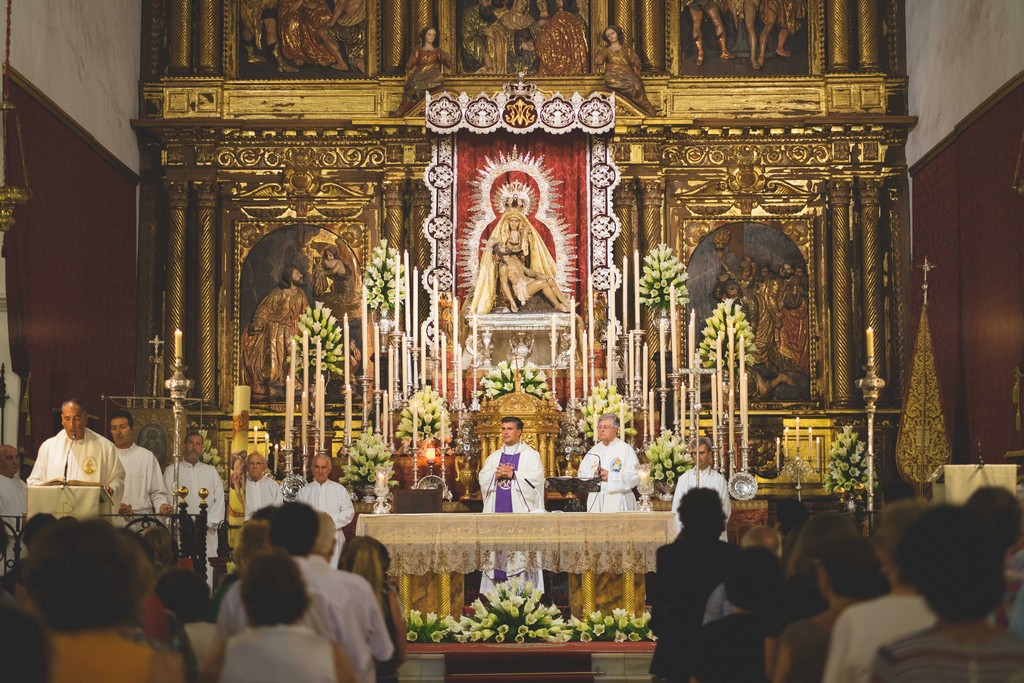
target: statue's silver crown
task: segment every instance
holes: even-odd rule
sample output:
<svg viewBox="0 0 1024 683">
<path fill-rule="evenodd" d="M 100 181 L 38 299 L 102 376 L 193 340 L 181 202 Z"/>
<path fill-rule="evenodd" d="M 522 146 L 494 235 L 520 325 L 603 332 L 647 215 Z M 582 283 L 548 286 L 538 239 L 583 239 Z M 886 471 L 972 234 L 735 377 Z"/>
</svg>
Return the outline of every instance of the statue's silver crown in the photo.
<svg viewBox="0 0 1024 683">
<path fill-rule="evenodd" d="M 519 72 L 517 81 L 510 81 L 505 84 L 503 88 L 504 92 L 511 97 L 525 97 L 531 99 L 538 92 L 538 88 L 536 84 L 532 82 L 524 81 L 524 72 Z"/>
</svg>

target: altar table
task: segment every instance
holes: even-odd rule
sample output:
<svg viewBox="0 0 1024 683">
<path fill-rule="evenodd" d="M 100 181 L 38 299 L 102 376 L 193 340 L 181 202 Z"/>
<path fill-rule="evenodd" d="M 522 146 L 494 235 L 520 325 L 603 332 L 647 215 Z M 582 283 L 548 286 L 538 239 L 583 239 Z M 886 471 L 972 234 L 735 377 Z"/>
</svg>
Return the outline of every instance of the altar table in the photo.
<svg viewBox="0 0 1024 683">
<path fill-rule="evenodd" d="M 637 612 L 644 611 L 643 576 L 656 568 L 656 549 L 674 540 L 677 534 L 675 519 L 671 512 L 625 512 L 617 513 L 573 513 L 360 515 L 355 534 L 372 536 L 386 545 L 391 556 L 391 574 L 397 577 L 403 605 L 455 616 L 461 614 L 462 576 L 473 571 L 493 569 L 493 551 L 522 551 L 528 555 L 528 569 L 570 573 L 572 613 L 579 615 L 614 606 Z M 619 576 L 615 590 L 598 590 L 599 577 Z M 435 588 L 413 599 L 413 576 L 422 589 L 427 582 Z"/>
</svg>

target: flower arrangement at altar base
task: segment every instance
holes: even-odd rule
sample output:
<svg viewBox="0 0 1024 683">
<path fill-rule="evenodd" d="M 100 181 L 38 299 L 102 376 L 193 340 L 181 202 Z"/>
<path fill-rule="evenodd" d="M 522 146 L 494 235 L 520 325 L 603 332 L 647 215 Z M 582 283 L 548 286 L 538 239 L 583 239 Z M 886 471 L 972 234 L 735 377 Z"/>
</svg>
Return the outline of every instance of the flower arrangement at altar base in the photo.
<svg viewBox="0 0 1024 683">
<path fill-rule="evenodd" d="M 350 458 L 348 463 L 343 468 L 343 472 L 339 482 L 346 486 L 373 486 L 376 482 L 376 467 L 391 463 L 391 456 L 384 439 L 380 434 L 369 431 L 363 431 L 359 438 L 352 443 L 349 453 Z M 397 480 L 392 479 L 387 483 L 393 487 L 398 484 Z"/>
<path fill-rule="evenodd" d="M 588 397 L 581 410 L 581 417 L 578 423 L 580 430 L 589 438 L 594 438 L 594 418 L 609 413 L 617 415 L 624 415 L 625 429 L 626 435 L 636 435 L 636 430 L 631 426 L 634 416 L 627 403 L 620 413 L 620 406 L 623 402 L 623 398 L 618 392 L 616 387 L 608 388 L 607 380 L 601 380 Z"/>
<path fill-rule="evenodd" d="M 849 490 L 864 488 L 867 484 L 867 459 L 865 442 L 861 441 L 851 427 L 847 426 L 832 444 L 829 453 L 829 458 L 823 476 L 823 486 L 828 493 L 844 493 Z"/>
<path fill-rule="evenodd" d="M 674 284 L 677 305 L 685 305 L 688 301 L 686 282 L 689 277 L 685 267 L 678 259 L 671 248 L 663 243 L 658 246 L 645 256 L 639 287 L 640 302 L 645 305 L 663 311 L 669 311 L 671 290 Z"/>
<path fill-rule="evenodd" d="M 590 642 L 594 641 L 603 642 L 637 642 L 645 640 L 653 641 L 658 639 L 651 630 L 649 624 L 651 616 L 648 611 L 638 616 L 623 609 L 613 609 L 610 614 L 604 614 L 600 611 L 591 612 L 585 619 L 571 618 L 569 623 L 573 630 L 571 640 L 581 642 Z"/>
<path fill-rule="evenodd" d="M 224 474 L 224 462 L 219 453 L 219 449 L 213 446 L 213 442 L 209 436 L 207 428 L 198 430 L 202 438 L 203 442 L 203 451 L 201 457 L 201 461 L 206 464 L 213 466 L 223 478 Z"/>
<path fill-rule="evenodd" d="M 515 368 L 510 361 L 505 360 L 500 362 L 481 379 L 482 392 L 487 398 L 492 399 L 514 392 L 515 388 Z M 520 385 L 524 393 L 532 395 L 542 399 L 546 399 L 552 396 L 544 371 L 533 363 L 527 363 L 520 373 Z"/>
<path fill-rule="evenodd" d="M 694 466 L 692 457 L 685 443 L 678 435 L 671 431 L 665 431 L 645 450 L 645 455 L 651 466 L 651 477 L 657 484 L 661 484 L 667 489 L 674 489 L 677 479 Z"/>
<path fill-rule="evenodd" d="M 406 293 L 406 273 L 398 250 L 388 248 L 386 239 L 380 245 L 373 250 L 364 274 L 364 283 L 367 289 L 367 305 L 374 310 L 384 309 L 390 311 L 395 309 L 396 293 L 395 295 L 396 268 L 398 272 L 399 284 L 397 299 L 404 300 Z"/>
<path fill-rule="evenodd" d="M 408 642 L 433 643 L 452 642 L 454 634 L 462 631 L 460 623 L 450 616 L 441 617 L 432 612 L 424 614 L 416 610 L 409 610 L 406 615 L 406 623 L 407 631 L 406 638 Z"/>
<path fill-rule="evenodd" d="M 315 344 L 318 337 L 321 341 L 321 358 L 322 368 L 327 372 L 342 376 L 345 351 L 342 347 L 343 331 L 331 309 L 318 301 L 311 307 L 307 306 L 306 310 L 300 315 L 297 324 L 297 333 L 293 338 L 300 351 L 304 332 L 308 332 L 310 348 L 309 362 L 311 371 L 315 371 Z"/>
<path fill-rule="evenodd" d="M 722 352 L 723 356 L 723 363 L 727 364 L 728 334 L 731 325 L 736 339 L 736 363 L 738 364 L 739 351 L 738 347 L 740 336 L 744 339 L 745 355 L 745 360 L 747 367 L 753 365 L 754 342 L 753 333 L 741 304 L 732 299 L 727 299 L 717 305 L 713 312 L 706 320 L 699 347 L 699 351 L 704 367 L 716 367 L 716 340 L 721 336 L 723 340 Z M 727 368 L 731 373 L 733 368 Z"/>
<path fill-rule="evenodd" d="M 542 593 L 527 582 L 516 578 L 502 583 L 484 595 L 484 600 L 478 599 L 473 602 L 473 614 L 462 618 L 459 623 L 461 631 L 453 636 L 457 642 L 513 642 L 517 643 L 534 642 L 568 642 L 572 636 L 572 628 L 566 624 L 557 606 L 540 604 Z"/>
<path fill-rule="evenodd" d="M 441 397 L 432 387 L 428 386 L 415 394 L 402 410 L 398 427 L 395 434 L 398 438 L 411 438 L 413 434 L 413 416 L 414 410 L 416 415 L 416 436 L 417 440 L 439 436 L 440 432 L 441 415 L 445 414 L 446 432 L 449 437 L 452 433 L 452 426 L 451 417 L 444 405 Z"/>
</svg>

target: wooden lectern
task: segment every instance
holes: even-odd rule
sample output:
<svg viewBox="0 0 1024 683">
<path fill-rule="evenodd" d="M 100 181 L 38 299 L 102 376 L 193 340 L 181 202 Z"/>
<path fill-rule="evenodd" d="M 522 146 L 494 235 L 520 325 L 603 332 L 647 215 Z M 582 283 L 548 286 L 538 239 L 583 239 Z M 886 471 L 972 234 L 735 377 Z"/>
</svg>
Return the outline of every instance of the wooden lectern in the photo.
<svg viewBox="0 0 1024 683">
<path fill-rule="evenodd" d="M 59 518 L 69 516 L 81 519 L 95 517 L 115 512 L 112 507 L 110 498 L 100 484 L 76 481 L 65 484 L 61 482 L 49 482 L 27 488 L 27 514 L 29 518 L 38 513 L 49 513 Z"/>
<path fill-rule="evenodd" d="M 956 505 L 963 505 L 978 488 L 993 486 L 1005 488 L 1016 496 L 1016 465 L 944 465 L 944 484 L 936 484 L 933 493 L 933 501 Z"/>
</svg>

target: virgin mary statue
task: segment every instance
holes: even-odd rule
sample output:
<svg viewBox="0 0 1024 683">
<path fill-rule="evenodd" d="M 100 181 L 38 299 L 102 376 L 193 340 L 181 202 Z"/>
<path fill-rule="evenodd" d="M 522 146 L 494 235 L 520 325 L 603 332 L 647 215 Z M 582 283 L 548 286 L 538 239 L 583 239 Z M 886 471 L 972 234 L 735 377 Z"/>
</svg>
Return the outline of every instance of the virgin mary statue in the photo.
<svg viewBox="0 0 1024 683">
<path fill-rule="evenodd" d="M 520 209 L 510 208 L 502 214 L 482 250 L 477 278 L 468 314 L 488 314 L 494 309 L 496 296 L 502 284 L 502 278 L 510 279 L 509 269 L 501 264 L 507 259 L 516 259 L 525 270 L 522 277 L 516 277 L 520 269 L 513 268 L 511 277 L 519 282 L 510 282 L 510 289 L 522 304 L 542 287 L 527 287 L 525 281 L 548 281 L 556 290 L 555 279 L 558 271 L 555 260 L 525 214 Z M 510 305 L 515 309 L 515 302 L 510 300 Z"/>
</svg>

